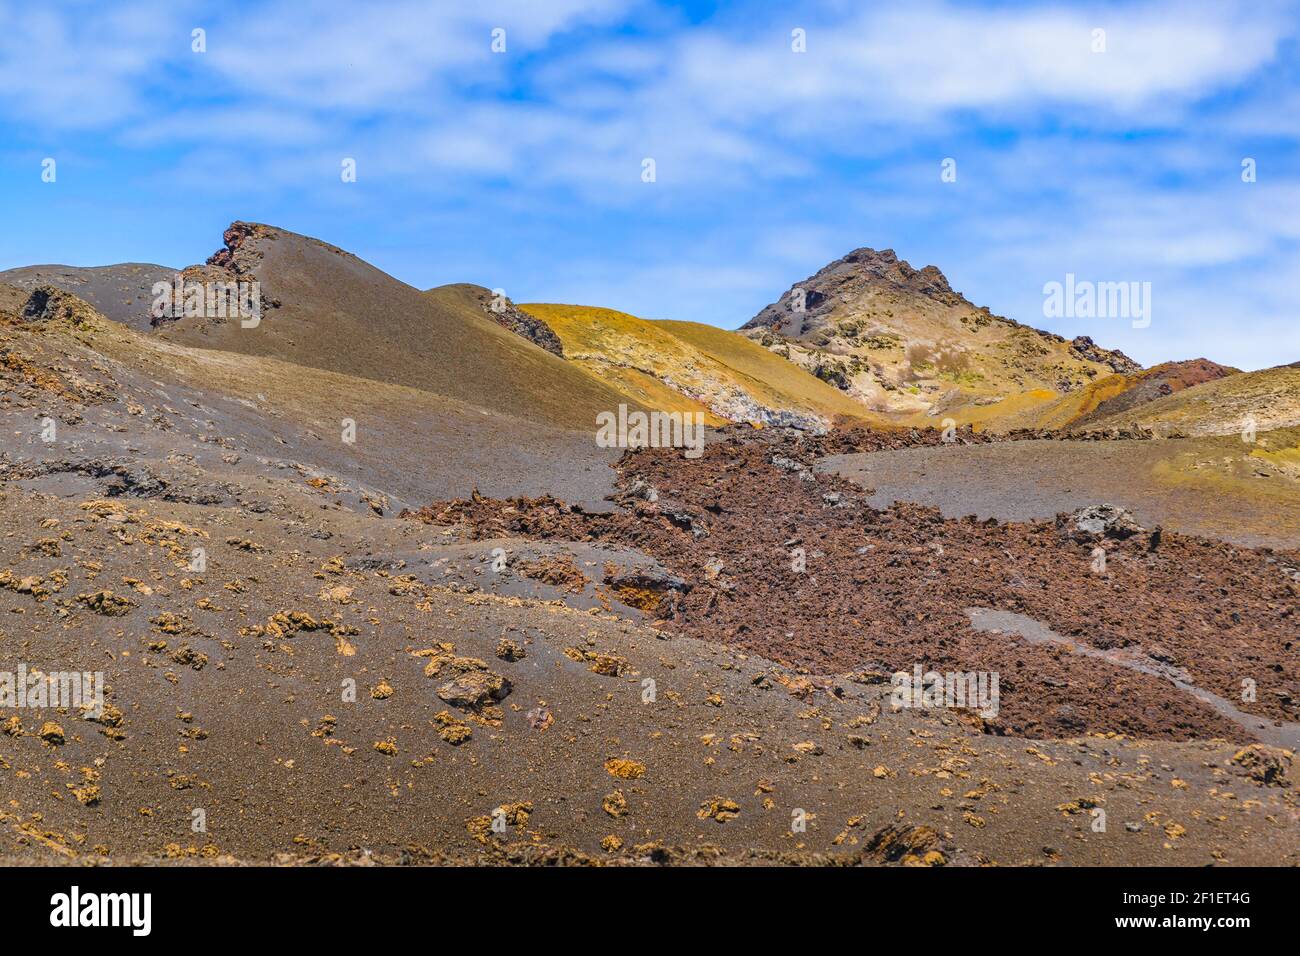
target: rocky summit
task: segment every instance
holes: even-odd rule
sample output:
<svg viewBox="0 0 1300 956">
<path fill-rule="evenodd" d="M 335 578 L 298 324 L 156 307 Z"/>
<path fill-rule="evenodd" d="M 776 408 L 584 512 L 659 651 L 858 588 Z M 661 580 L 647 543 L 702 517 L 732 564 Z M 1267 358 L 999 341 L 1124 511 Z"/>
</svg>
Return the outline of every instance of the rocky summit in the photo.
<svg viewBox="0 0 1300 956">
<path fill-rule="evenodd" d="M 745 334 L 851 396 L 877 414 L 900 424 L 935 424 L 944 418 L 991 427 L 1022 422 L 1055 400 L 1112 374 L 1139 372 L 1140 366 L 1118 351 L 1103 349 L 1086 336 L 1066 339 L 991 313 L 953 290 L 943 273 L 931 264 L 917 270 L 890 250 L 859 248 L 793 286 L 741 327 Z"/>
</svg>

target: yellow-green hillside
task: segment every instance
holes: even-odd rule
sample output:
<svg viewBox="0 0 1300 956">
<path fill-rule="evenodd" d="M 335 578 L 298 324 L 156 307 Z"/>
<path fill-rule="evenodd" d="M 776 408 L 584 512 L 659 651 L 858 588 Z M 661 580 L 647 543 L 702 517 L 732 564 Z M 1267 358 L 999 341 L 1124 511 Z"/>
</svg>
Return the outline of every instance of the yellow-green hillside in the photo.
<svg viewBox="0 0 1300 956">
<path fill-rule="evenodd" d="M 650 405 L 667 410 L 706 410 L 713 422 L 731 421 L 761 424 L 806 423 L 828 424 L 838 417 L 872 418 L 861 404 L 805 371 L 738 334 L 696 323 L 647 320 L 625 313 L 599 307 L 533 303 L 518 307 L 548 324 L 562 342 L 565 357 L 612 386 Z"/>
<path fill-rule="evenodd" d="M 832 418 L 838 416 L 874 419 L 864 405 L 845 393 L 742 335 L 705 324 L 670 320 L 652 322 L 728 370 L 759 400 L 769 404 L 803 409 Z"/>
<path fill-rule="evenodd" d="M 1149 427 L 1195 435 L 1229 434 L 1242 431 L 1250 425 L 1260 432 L 1300 425 L 1300 363 L 1263 370 L 1236 374 L 1195 385 L 1135 408 L 1089 423 L 1098 427 L 1136 423 Z"/>
<path fill-rule="evenodd" d="M 1017 401 L 1023 396 L 1015 395 L 997 404 L 969 409 L 954 416 L 960 423 L 971 422 L 999 431 L 1021 428 L 1065 429 L 1094 412 L 1104 403 L 1123 394 L 1134 386 L 1136 376 L 1117 373 L 1098 378 L 1062 395 L 1044 389 L 1028 393 L 1033 399 L 1028 402 Z"/>
</svg>

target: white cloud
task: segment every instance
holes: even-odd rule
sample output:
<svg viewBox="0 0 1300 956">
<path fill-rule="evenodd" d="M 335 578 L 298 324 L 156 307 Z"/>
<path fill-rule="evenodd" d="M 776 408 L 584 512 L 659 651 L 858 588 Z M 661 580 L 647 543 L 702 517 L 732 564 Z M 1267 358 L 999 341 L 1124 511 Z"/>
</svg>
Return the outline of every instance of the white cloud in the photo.
<svg viewBox="0 0 1300 956">
<path fill-rule="evenodd" d="M 159 60 L 171 49 L 189 49 L 189 31 L 182 27 L 182 6 L 163 8 L 139 3 L 73 8 L 0 0 L 0 117 L 11 116 L 39 128 L 104 127 L 141 112 Z"/>
<path fill-rule="evenodd" d="M 1105 111 L 1131 112 L 1171 98 L 1181 102 L 1235 82 L 1271 61 L 1279 41 L 1293 27 L 1283 8 L 1269 3 L 1253 8 L 1248 16 L 1222 5 L 1165 2 L 1103 8 L 1091 15 L 1058 5 L 984 9 L 948 3 L 879 4 L 843 19 L 804 24 L 793 16 L 786 24 L 766 22 L 757 28 L 712 29 L 684 35 L 664 60 L 669 65 L 658 98 L 690 102 L 732 122 L 742 118 L 797 122 L 800 110 L 836 108 L 838 119 L 849 124 L 876 121 L 915 123 L 945 111 L 968 109 L 1007 110 L 1070 102 Z M 807 53 L 792 53 L 788 29 L 795 24 L 807 29 Z M 1093 29 L 1105 29 L 1106 52 L 1092 53 Z"/>
<path fill-rule="evenodd" d="M 380 0 L 366 4 L 274 1 L 253 11 L 204 3 L 22 5 L 0 0 L 0 120 L 42 144 L 45 130 L 90 129 L 84 149 L 104 144 L 160 160 L 133 167 L 156 188 L 196 191 L 245 217 L 273 219 L 278 209 L 385 229 L 394 217 L 415 236 L 413 208 L 466 239 L 455 261 L 495 255 L 494 271 L 525 270 L 561 295 L 649 313 L 737 324 L 806 273 L 860 244 L 919 249 L 955 280 L 973 276 L 972 298 L 1034 323 L 1037 303 L 1019 291 L 1065 272 L 1160 280 L 1159 307 L 1177 311 L 1181 346 L 1211 333 L 1220 311 L 1237 301 L 1257 330 L 1233 339 L 1239 365 L 1290 337 L 1276 335 L 1294 294 L 1268 278 L 1293 263 L 1300 225 L 1300 187 L 1281 178 L 1296 150 L 1295 81 L 1276 51 L 1296 46 L 1295 3 L 1267 0 L 1247 8 L 1170 0 L 1082 7 L 1065 3 L 838 3 L 797 10 L 728 7 L 686 30 L 677 13 L 628 0 Z M 553 245 L 586 228 L 604 228 L 614 240 L 556 274 Z M 531 267 L 493 246 L 522 236 L 540 244 Z M 1247 187 L 1238 177 L 1241 155 L 1258 156 L 1261 182 Z M 360 162 L 357 188 L 340 186 L 337 166 L 344 155 Z M 937 162 L 949 154 L 959 161 L 959 183 L 941 187 Z M 208 54 L 191 55 L 188 36 L 195 25 L 208 29 Z M 506 28 L 508 54 L 490 53 L 490 30 Z M 808 30 L 808 53 L 790 52 L 790 29 Z M 657 160 L 658 183 L 639 181 L 644 157 Z M 1092 29 L 1106 29 L 1106 53 L 1091 53 Z M 1137 348 L 1169 347 L 1158 327 Z"/>
<path fill-rule="evenodd" d="M 498 76 L 526 53 L 544 46 L 555 34 L 584 22 L 603 20 L 620 11 L 621 0 L 489 0 L 471 3 L 431 3 L 426 0 L 382 0 L 360 4 L 282 2 L 259 9 L 254 17 L 241 11 L 222 19 L 211 36 L 208 56 L 224 81 L 254 97 L 299 103 L 304 109 L 404 112 L 414 105 L 418 113 L 419 97 L 434 94 L 444 99 L 447 88 Z M 492 30 L 504 29 L 505 54 L 492 53 Z"/>
</svg>

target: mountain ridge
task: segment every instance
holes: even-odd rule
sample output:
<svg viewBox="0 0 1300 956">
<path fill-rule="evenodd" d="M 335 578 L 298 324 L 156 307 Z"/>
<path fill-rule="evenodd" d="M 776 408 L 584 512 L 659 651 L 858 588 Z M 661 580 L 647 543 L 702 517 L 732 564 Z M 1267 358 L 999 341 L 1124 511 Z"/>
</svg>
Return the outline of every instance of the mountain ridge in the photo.
<svg viewBox="0 0 1300 956">
<path fill-rule="evenodd" d="M 1168 427 L 1220 428 L 1209 405 L 1195 401 L 1198 388 L 1239 371 L 1203 358 L 1162 363 L 1145 370 L 1121 351 L 1100 346 L 1087 334 L 1068 339 L 974 306 L 934 264 L 916 268 L 892 250 L 858 247 L 793 286 L 734 332 L 688 322 L 650 321 L 600 306 L 517 304 L 491 289 L 465 282 L 419 290 L 338 246 L 267 224 L 236 219 L 222 233 L 222 246 L 204 261 L 178 270 L 145 262 L 96 267 L 28 266 L 0 272 L 0 281 L 29 294 L 41 287 L 63 290 L 115 322 L 187 346 L 267 357 L 432 392 L 519 418 L 583 430 L 616 405 L 703 413 L 713 426 L 734 422 L 791 425 L 820 432 L 841 418 L 904 426 L 955 423 L 999 431 L 1016 429 L 1117 427 L 1154 420 L 1143 411 L 1149 404 L 1190 389 L 1189 404 L 1160 408 L 1197 408 L 1205 423 L 1183 420 Z M 180 280 L 201 283 L 257 282 L 261 292 L 259 322 L 246 324 L 224 316 L 152 315 L 154 285 Z M 1278 375 L 1264 380 L 1283 389 L 1283 405 L 1290 380 Z M 1265 415 L 1264 420 L 1290 423 L 1290 417 Z"/>
</svg>

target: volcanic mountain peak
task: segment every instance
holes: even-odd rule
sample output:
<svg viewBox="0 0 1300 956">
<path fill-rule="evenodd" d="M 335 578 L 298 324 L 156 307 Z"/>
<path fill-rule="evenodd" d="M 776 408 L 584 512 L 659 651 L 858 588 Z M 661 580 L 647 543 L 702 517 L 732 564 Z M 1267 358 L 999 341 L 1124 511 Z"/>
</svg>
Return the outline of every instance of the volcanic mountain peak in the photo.
<svg viewBox="0 0 1300 956">
<path fill-rule="evenodd" d="M 908 291 L 947 301 L 961 300 L 960 296 L 953 292 L 945 276 L 935 265 L 928 265 L 918 270 L 905 260 L 900 260 L 893 249 L 876 250 L 869 247 L 860 247 L 825 267 L 814 277 L 839 277 L 846 282 L 857 275 L 869 282 L 902 291 Z"/>
<path fill-rule="evenodd" d="M 347 251 L 318 240 L 265 224 L 236 221 L 224 233 L 224 247 L 203 264 L 184 271 L 198 280 L 236 277 L 258 283 L 263 307 L 260 321 L 246 323 L 218 315 L 182 316 L 157 327 L 156 335 L 178 344 L 262 357 L 429 392 L 521 419 L 579 429 L 590 427 L 599 411 L 634 401 L 501 325 L 465 287 L 444 287 L 422 292 Z"/>
<path fill-rule="evenodd" d="M 1099 347 L 1086 335 L 1068 341 L 1061 336 L 1026 326 L 975 305 L 953 289 L 942 272 L 931 264 L 917 270 L 890 249 L 858 248 L 794 286 L 743 326 L 741 331 L 867 405 L 870 409 L 916 425 L 942 417 L 993 425 L 1083 387 L 1102 375 L 1139 372 L 1141 367 L 1121 353 Z"/>
<path fill-rule="evenodd" d="M 917 294 L 950 304 L 965 303 L 965 298 L 953 291 L 947 279 L 935 265 L 927 265 L 917 270 L 908 261 L 899 259 L 893 249 L 875 250 L 868 247 L 863 247 L 854 250 L 844 257 L 829 265 L 818 273 L 818 277 L 836 278 L 844 285 L 859 277 L 865 282 L 895 291 Z"/>
<path fill-rule="evenodd" d="M 945 306 L 974 308 L 964 297 L 954 291 L 941 271 L 932 265 L 917 269 L 898 257 L 893 249 L 877 250 L 864 246 L 829 264 L 807 279 L 788 290 L 777 303 L 768 306 L 743 326 L 744 330 L 785 325 L 784 334 L 802 334 L 817 326 L 816 318 L 868 292 L 930 299 Z M 789 319 L 793 313 L 805 315 L 798 332 L 791 332 Z M 798 304 L 802 294 L 802 307 Z"/>
</svg>

